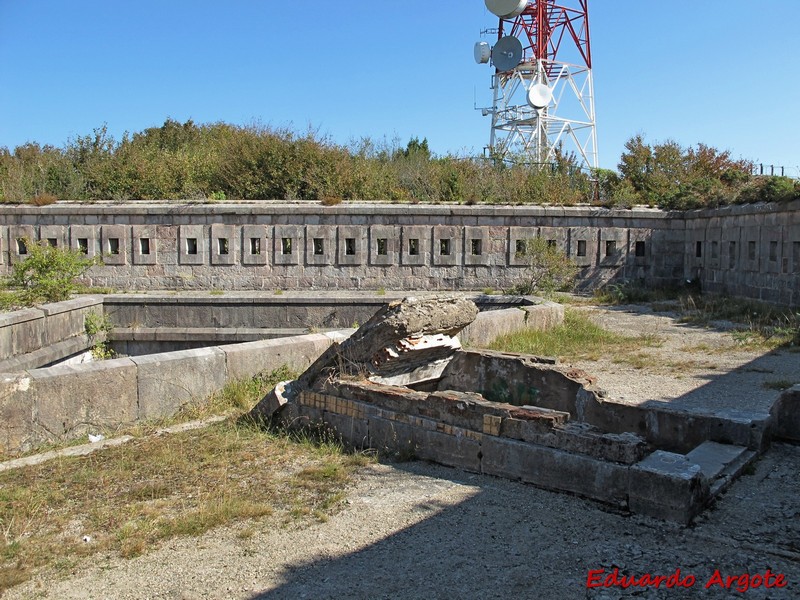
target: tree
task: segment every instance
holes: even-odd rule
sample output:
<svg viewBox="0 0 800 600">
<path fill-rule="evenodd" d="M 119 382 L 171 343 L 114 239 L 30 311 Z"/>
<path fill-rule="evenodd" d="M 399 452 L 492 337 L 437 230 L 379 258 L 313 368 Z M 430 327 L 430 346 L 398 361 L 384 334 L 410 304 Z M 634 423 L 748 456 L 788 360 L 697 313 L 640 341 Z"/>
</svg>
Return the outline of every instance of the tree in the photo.
<svg viewBox="0 0 800 600">
<path fill-rule="evenodd" d="M 522 281 L 514 286 L 509 293 L 526 295 L 536 292 L 550 294 L 556 291 L 571 287 L 577 273 L 577 267 L 573 261 L 554 245 L 542 238 L 537 237 L 519 241 L 524 243 L 516 249 L 518 257 L 524 257 L 527 266 L 522 277 Z"/>
</svg>

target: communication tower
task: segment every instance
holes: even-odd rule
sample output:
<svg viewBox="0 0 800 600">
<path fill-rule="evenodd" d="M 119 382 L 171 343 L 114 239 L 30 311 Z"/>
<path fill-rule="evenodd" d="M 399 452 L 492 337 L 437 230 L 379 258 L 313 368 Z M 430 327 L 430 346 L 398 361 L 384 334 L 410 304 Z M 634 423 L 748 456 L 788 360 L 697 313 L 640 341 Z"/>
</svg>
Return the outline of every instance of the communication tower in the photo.
<svg viewBox="0 0 800 600">
<path fill-rule="evenodd" d="M 496 34 L 497 38 L 493 46 L 486 42 L 477 42 L 474 51 L 475 60 L 480 64 L 490 63 L 495 69 L 492 80 L 493 102 L 491 107 L 481 109 L 484 116 L 491 115 L 492 121 L 488 151 L 492 158 L 545 165 L 556 162 L 558 154 L 574 153 L 580 167 L 592 169 L 598 167 L 592 70 L 592 60 L 587 7 L 588 0 L 485 0 L 486 8 L 499 18 L 498 28 L 484 30 L 482 34 Z M 571 1 L 578 6 L 571 7 L 564 5 Z"/>
</svg>

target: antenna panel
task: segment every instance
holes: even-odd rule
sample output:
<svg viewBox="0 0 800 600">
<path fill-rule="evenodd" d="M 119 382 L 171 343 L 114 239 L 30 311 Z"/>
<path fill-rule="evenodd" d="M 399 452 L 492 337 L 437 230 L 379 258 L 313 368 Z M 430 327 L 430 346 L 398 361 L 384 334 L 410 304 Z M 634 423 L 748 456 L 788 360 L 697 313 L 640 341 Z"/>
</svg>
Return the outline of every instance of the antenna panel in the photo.
<svg viewBox="0 0 800 600">
<path fill-rule="evenodd" d="M 474 51 L 474 55 L 475 61 L 479 64 L 485 64 L 489 62 L 491 55 L 491 50 L 489 44 L 486 42 L 479 42 L 475 44 Z"/>
<path fill-rule="evenodd" d="M 485 4 L 487 9 L 497 16 L 504 19 L 509 19 L 520 15 L 527 8 L 528 0 L 485 0 Z"/>
</svg>

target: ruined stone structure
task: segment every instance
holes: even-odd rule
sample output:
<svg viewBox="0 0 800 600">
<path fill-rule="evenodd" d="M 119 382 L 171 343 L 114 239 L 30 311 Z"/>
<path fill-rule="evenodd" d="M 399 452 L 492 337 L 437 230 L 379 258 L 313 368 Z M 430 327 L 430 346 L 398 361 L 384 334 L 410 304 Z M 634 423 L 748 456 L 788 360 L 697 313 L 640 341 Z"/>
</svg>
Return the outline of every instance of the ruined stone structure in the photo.
<svg viewBox="0 0 800 600">
<path fill-rule="evenodd" d="M 787 417 L 796 405 L 788 396 L 775 415 L 738 411 L 734 414 L 685 412 L 657 402 L 631 406 L 605 397 L 585 372 L 560 368 L 553 360 L 485 351 L 464 351 L 454 336 L 478 313 L 467 298 L 440 298 L 418 300 L 413 298 L 389 304 L 347 340 L 332 345 L 297 380 L 280 384 L 252 410 L 255 418 L 275 418 L 290 426 L 324 423 L 350 445 L 394 452 L 486 474 L 501 476 L 592 498 L 625 510 L 688 523 L 767 446 L 773 429 L 789 438 L 797 422 Z"/>
<path fill-rule="evenodd" d="M 404 290 L 509 289 L 525 272 L 524 241 L 535 236 L 543 237 L 568 254 L 581 267 L 580 284 L 588 288 L 612 280 L 639 280 L 649 285 L 678 284 L 688 279 L 699 279 L 704 289 L 789 305 L 800 304 L 800 201 L 782 205 L 745 205 L 714 210 L 667 213 L 653 209 L 617 210 L 581 207 L 349 204 L 327 207 L 314 203 L 263 202 L 235 204 L 57 204 L 44 207 L 0 206 L 0 275 L 8 273 L 12 264 L 24 258 L 23 238 L 38 239 L 103 256 L 103 265 L 89 271 L 90 283 L 122 289 L 393 289 Z"/>
</svg>

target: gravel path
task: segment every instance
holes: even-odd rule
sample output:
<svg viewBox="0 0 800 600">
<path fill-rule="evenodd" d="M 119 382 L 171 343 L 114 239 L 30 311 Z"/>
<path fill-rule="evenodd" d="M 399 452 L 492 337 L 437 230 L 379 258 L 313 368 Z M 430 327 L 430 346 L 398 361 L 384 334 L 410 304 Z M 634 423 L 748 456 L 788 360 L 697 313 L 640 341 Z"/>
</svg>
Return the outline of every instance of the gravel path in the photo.
<svg viewBox="0 0 800 600">
<path fill-rule="evenodd" d="M 348 493 L 346 507 L 326 522 L 299 527 L 268 529 L 255 524 L 253 536 L 240 536 L 242 526 L 216 530 L 199 538 L 177 539 L 135 560 L 101 557 L 79 566 L 70 577 L 53 581 L 45 574 L 9 592 L 6 598 L 189 599 L 210 598 L 258 599 L 287 598 L 514 598 L 559 599 L 670 598 L 800 598 L 800 447 L 777 444 L 756 464 L 755 472 L 741 478 L 689 529 L 643 517 L 616 514 L 593 502 L 516 483 L 422 463 L 380 464 L 365 468 Z M 762 357 L 756 352 L 685 352 L 686 347 L 720 347 L 730 343 L 730 334 L 676 325 L 669 317 L 624 308 L 594 312 L 592 317 L 618 330 L 654 332 L 666 341 L 654 351 L 661 359 L 653 372 L 615 363 L 612 358 L 579 366 L 596 375 L 611 396 L 634 402 L 657 398 L 685 405 L 763 409 L 778 393 L 762 387 L 765 380 L 800 378 L 800 354 L 784 352 Z M 697 582 L 689 588 L 586 589 L 589 570 L 618 570 L 625 575 L 693 575 Z M 787 578 L 787 588 L 752 589 L 742 594 L 715 586 L 703 588 L 718 568 L 723 576 L 763 573 L 768 569 Z M 668 366 L 679 358 L 681 367 Z"/>
</svg>

